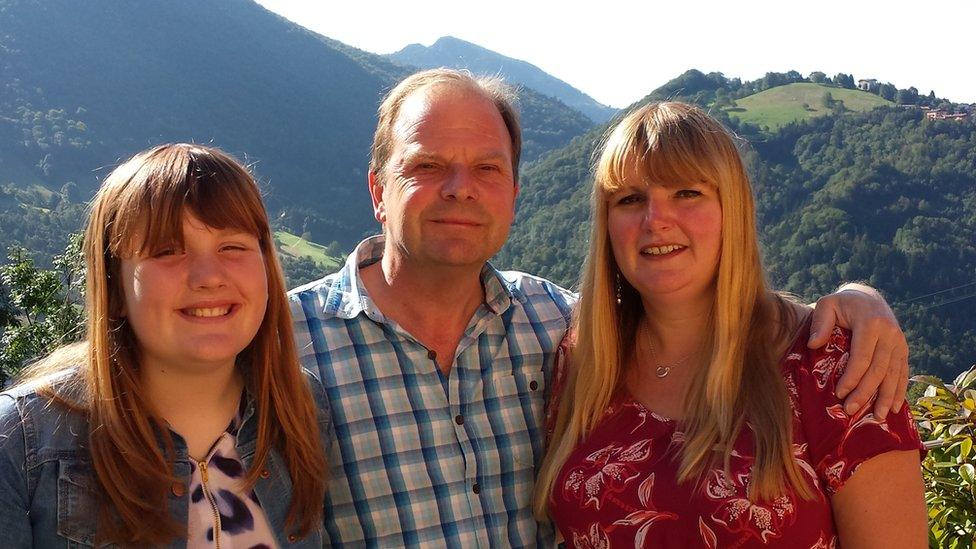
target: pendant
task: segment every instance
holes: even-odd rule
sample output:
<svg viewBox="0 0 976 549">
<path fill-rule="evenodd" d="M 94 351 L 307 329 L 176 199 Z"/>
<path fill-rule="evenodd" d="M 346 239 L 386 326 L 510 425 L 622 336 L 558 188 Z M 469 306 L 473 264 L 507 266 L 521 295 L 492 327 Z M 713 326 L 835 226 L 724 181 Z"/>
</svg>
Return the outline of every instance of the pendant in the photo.
<svg viewBox="0 0 976 549">
<path fill-rule="evenodd" d="M 667 376 L 670 372 L 671 368 L 665 365 L 660 365 L 656 367 L 655 375 L 659 378 L 663 378 Z"/>
</svg>

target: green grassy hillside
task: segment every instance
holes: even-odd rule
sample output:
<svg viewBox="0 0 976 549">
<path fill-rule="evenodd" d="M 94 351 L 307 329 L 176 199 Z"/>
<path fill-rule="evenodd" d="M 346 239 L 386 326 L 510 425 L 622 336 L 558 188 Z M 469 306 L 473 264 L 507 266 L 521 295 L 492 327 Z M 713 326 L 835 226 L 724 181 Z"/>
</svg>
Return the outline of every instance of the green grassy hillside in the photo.
<svg viewBox="0 0 976 549">
<path fill-rule="evenodd" d="M 342 262 L 342 258 L 331 255 L 326 247 L 285 231 L 275 231 L 274 236 L 276 243 L 276 247 L 283 255 L 294 258 L 308 258 L 321 268 L 325 272 L 337 271 Z"/>
<path fill-rule="evenodd" d="M 736 100 L 735 107 L 727 110 L 728 115 L 740 121 L 775 130 L 789 123 L 806 120 L 811 118 L 828 114 L 842 103 L 844 110 L 858 112 L 867 111 L 879 106 L 891 106 L 895 104 L 868 92 L 809 83 L 794 83 L 776 87 Z M 835 102 L 832 106 L 828 104 L 827 95 Z"/>
</svg>

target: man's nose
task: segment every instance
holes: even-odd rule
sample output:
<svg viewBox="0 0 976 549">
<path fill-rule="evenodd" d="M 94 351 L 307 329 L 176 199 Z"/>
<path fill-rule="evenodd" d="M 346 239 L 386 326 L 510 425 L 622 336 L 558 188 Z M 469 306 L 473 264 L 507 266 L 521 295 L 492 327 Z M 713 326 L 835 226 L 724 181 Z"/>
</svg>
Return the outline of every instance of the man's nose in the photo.
<svg viewBox="0 0 976 549">
<path fill-rule="evenodd" d="M 450 169 L 447 174 L 447 178 L 442 185 L 441 192 L 442 198 L 446 200 L 472 200 L 477 198 L 477 183 L 472 173 L 465 167 L 456 166 Z"/>
</svg>

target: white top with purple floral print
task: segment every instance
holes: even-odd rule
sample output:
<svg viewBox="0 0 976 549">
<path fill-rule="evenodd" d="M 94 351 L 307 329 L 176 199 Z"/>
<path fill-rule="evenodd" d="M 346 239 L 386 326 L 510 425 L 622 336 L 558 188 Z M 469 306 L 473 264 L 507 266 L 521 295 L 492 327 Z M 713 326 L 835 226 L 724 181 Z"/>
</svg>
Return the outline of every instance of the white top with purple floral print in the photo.
<svg viewBox="0 0 976 549">
<path fill-rule="evenodd" d="M 244 465 L 236 450 L 236 436 L 241 417 L 239 412 L 225 432 L 219 437 L 203 460 L 191 462 L 191 472 L 188 524 L 187 548 L 267 549 L 276 548 L 276 538 L 253 490 L 244 493 L 242 482 L 245 476 Z"/>
</svg>

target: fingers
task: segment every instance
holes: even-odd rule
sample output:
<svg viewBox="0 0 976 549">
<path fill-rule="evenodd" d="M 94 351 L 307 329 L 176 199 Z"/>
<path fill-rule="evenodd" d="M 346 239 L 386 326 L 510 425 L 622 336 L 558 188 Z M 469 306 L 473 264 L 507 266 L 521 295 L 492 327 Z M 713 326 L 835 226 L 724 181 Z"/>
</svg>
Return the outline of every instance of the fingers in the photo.
<svg viewBox="0 0 976 549">
<path fill-rule="evenodd" d="M 894 410 L 894 404 L 901 379 L 901 374 L 897 364 L 893 363 L 892 367 L 883 380 L 877 394 L 877 398 L 874 405 L 874 414 L 877 419 L 883 420 L 890 411 Z M 891 360 L 895 360 L 893 356 Z"/>
<path fill-rule="evenodd" d="M 837 321 L 836 299 L 832 295 L 823 297 L 817 302 L 812 314 L 810 334 L 808 341 L 808 348 L 815 349 L 826 345 L 830 334 Z"/>
<path fill-rule="evenodd" d="M 880 385 L 881 377 L 885 372 L 874 372 L 878 379 L 863 379 L 871 366 L 879 343 L 879 338 L 872 323 L 865 323 L 856 327 L 852 332 L 850 353 L 846 371 L 836 385 L 835 393 L 838 398 L 843 399 L 854 389 L 871 382 L 871 391 L 869 395 Z M 867 400 L 862 398 L 859 403 L 863 403 Z M 890 355 L 890 348 L 885 359 Z M 885 370 L 888 364 L 884 364 Z"/>
<path fill-rule="evenodd" d="M 892 409 L 894 413 L 899 413 L 906 399 L 909 377 L 908 351 L 906 348 L 904 355 L 902 355 L 897 366 L 902 373 L 901 374 L 894 398 Z"/>
<path fill-rule="evenodd" d="M 889 375 L 891 356 L 891 348 L 885 348 L 879 345 L 874 347 L 873 352 L 868 356 L 863 355 L 857 359 L 863 362 L 859 364 L 855 362 L 855 356 L 857 345 L 856 339 L 853 344 L 852 351 L 847 370 L 842 378 L 838 383 L 839 388 L 845 381 L 844 389 L 856 383 L 856 387 L 851 390 L 844 400 L 845 411 L 850 415 L 855 413 L 875 395 L 885 378 Z M 857 379 L 853 377 L 859 368 L 864 374 Z M 890 403 L 883 406 L 886 413 Z M 845 380 L 848 375 L 852 375 L 851 379 Z"/>
</svg>

